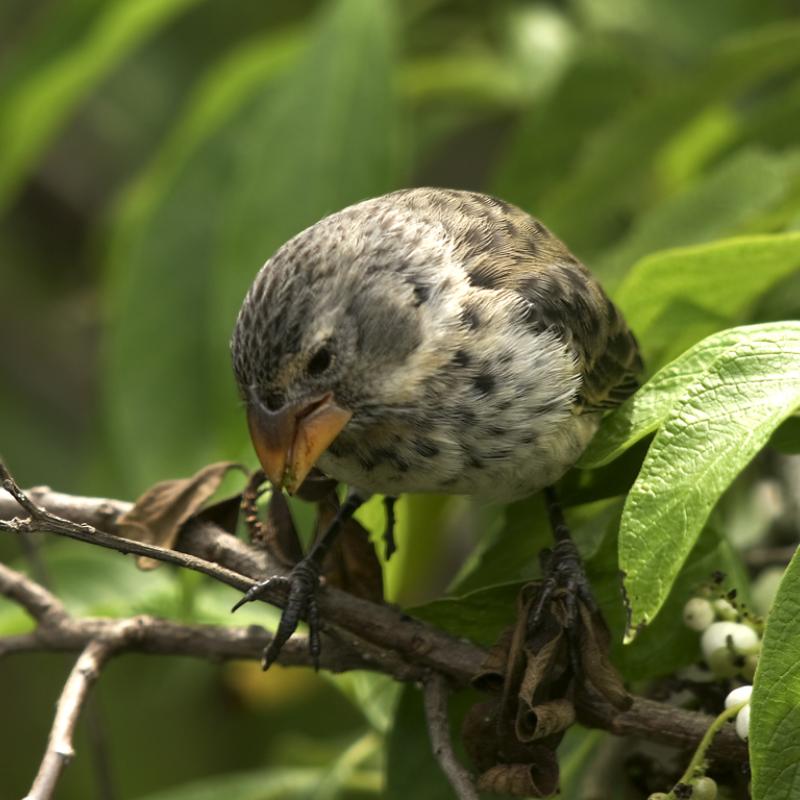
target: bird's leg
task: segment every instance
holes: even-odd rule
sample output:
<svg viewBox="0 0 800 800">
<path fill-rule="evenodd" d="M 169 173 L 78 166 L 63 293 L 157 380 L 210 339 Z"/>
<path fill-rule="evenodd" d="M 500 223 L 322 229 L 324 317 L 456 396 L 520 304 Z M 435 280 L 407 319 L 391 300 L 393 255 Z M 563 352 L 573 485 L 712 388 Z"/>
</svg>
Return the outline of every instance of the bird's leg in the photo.
<svg viewBox="0 0 800 800">
<path fill-rule="evenodd" d="M 543 554 L 543 581 L 538 600 L 528 620 L 528 629 L 531 634 L 541 622 L 545 607 L 558 589 L 563 590 L 564 606 L 566 613 L 566 632 L 569 642 L 570 658 L 575 675 L 580 674 L 580 663 L 579 644 L 577 637 L 578 601 L 582 602 L 591 613 L 597 612 L 597 606 L 577 548 L 572 539 L 554 488 L 547 486 L 544 490 L 546 506 L 555 541 L 553 549 Z"/>
<path fill-rule="evenodd" d="M 323 560 L 344 524 L 364 502 L 364 498 L 354 492 L 350 492 L 328 528 L 316 541 L 309 552 L 291 571 L 288 576 L 274 576 L 252 586 L 233 607 L 233 612 L 246 603 L 255 600 L 269 588 L 283 586 L 288 588 L 286 604 L 282 612 L 278 627 L 271 641 L 265 649 L 262 658 L 262 667 L 265 671 L 275 661 L 283 646 L 296 629 L 300 619 L 305 618 L 309 627 L 309 650 L 316 670 L 320 653 L 319 620 L 317 601 L 317 594 Z"/>
<path fill-rule="evenodd" d="M 386 517 L 386 526 L 383 534 L 383 538 L 385 547 L 385 558 L 387 562 L 397 549 L 394 534 L 396 518 L 395 515 L 395 504 L 398 498 L 394 496 L 384 496 L 384 502 Z"/>
</svg>

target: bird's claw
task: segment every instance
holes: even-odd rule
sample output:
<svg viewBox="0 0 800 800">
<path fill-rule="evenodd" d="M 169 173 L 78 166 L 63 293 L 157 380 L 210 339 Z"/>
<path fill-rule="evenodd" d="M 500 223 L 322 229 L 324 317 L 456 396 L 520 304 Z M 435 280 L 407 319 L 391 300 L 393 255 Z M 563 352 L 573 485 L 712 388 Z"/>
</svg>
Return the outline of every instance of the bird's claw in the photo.
<svg viewBox="0 0 800 800">
<path fill-rule="evenodd" d="M 528 618 L 527 624 L 528 636 L 532 637 L 542 623 L 547 606 L 555 597 L 557 592 L 562 596 L 566 618 L 564 627 L 569 643 L 570 660 L 575 674 L 580 674 L 580 646 L 577 639 L 578 603 L 582 603 L 593 615 L 598 608 L 576 547 L 571 539 L 565 538 L 558 541 L 552 550 L 546 551 L 542 554 L 543 579 L 537 600 Z"/>
<path fill-rule="evenodd" d="M 279 586 L 288 588 L 286 603 L 283 609 L 277 629 L 262 655 L 262 669 L 266 670 L 274 663 L 283 647 L 296 629 L 301 619 L 305 618 L 309 628 L 309 651 L 315 671 L 319 666 L 320 645 L 319 630 L 319 618 L 317 602 L 317 591 L 319 586 L 320 570 L 316 563 L 310 558 L 305 558 L 294 567 L 288 576 L 275 576 L 253 585 L 233 607 L 233 612 L 246 603 L 256 599 L 268 589 Z"/>
</svg>

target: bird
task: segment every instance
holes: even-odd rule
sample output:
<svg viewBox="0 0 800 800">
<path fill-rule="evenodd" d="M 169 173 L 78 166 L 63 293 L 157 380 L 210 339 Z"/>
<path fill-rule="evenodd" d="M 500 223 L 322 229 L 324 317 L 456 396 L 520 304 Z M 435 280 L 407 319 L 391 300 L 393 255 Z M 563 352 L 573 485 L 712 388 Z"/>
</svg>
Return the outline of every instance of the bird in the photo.
<svg viewBox="0 0 800 800">
<path fill-rule="evenodd" d="M 288 576 L 268 579 L 246 593 L 233 610 L 279 581 L 290 590 L 278 630 L 262 661 L 266 669 L 304 616 L 309 622 L 311 651 L 316 663 L 320 651 L 316 598 L 321 562 L 343 521 L 373 494 L 437 493 L 467 495 L 490 501 L 509 502 L 547 488 L 549 501 L 556 502 L 552 487 L 581 456 L 607 410 L 619 405 L 637 389 L 643 365 L 636 338 L 595 277 L 544 224 L 517 206 L 482 192 L 439 188 L 411 188 L 365 200 L 324 217 L 283 244 L 258 271 L 244 299 L 231 338 L 231 358 L 255 453 L 275 490 L 296 491 L 313 467 L 350 488 L 333 524 Z M 575 558 L 571 551 L 560 561 L 573 569 Z M 557 539 L 570 542 L 562 524 Z"/>
</svg>

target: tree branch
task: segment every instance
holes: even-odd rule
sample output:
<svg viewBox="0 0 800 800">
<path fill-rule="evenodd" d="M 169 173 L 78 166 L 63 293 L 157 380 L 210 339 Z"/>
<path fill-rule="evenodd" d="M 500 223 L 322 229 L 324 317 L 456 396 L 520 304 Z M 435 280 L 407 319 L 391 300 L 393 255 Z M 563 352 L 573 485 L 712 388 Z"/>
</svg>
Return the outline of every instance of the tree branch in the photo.
<svg viewBox="0 0 800 800">
<path fill-rule="evenodd" d="M 123 639 L 121 634 L 118 642 L 110 639 L 92 641 L 84 649 L 75 664 L 67 680 L 57 705 L 56 713 L 44 757 L 31 789 L 25 800 L 48 800 L 52 797 L 59 778 L 65 767 L 74 756 L 73 737 L 78 718 L 88 696 L 89 691 L 97 679 L 103 666 Z"/>
<path fill-rule="evenodd" d="M 403 681 L 421 681 L 432 672 L 447 678 L 455 688 L 467 686 L 482 665 L 487 653 L 483 648 L 414 619 L 393 606 L 373 604 L 328 586 L 321 588 L 319 602 L 322 621 L 329 640 L 323 650 L 322 667 L 336 671 L 355 668 L 381 671 Z M 173 551 L 120 538 L 98 529 L 98 524 L 115 531 L 117 517 L 131 507 L 129 503 L 101 498 L 75 497 L 40 488 L 30 491 L 38 506 L 49 508 L 60 518 L 54 525 L 46 515 L 35 520 L 8 520 L 20 511 L 13 497 L 0 493 L 0 528 L 14 532 L 24 529 L 48 531 L 126 553 L 145 555 L 200 572 L 244 592 L 266 573 L 266 556 L 213 524 L 196 520 L 185 527 Z M 185 626 L 145 617 L 136 617 L 139 634 L 126 644 L 126 649 L 149 653 L 180 654 L 206 658 L 258 658 L 269 636 L 262 628 L 226 628 L 210 626 Z M 623 714 L 597 704 L 578 709 L 584 722 L 619 735 L 635 736 L 685 748 L 696 746 L 713 718 L 637 696 L 631 709 Z M 40 625 L 35 633 L 0 640 L 0 654 L 32 650 L 80 650 L 92 639 L 107 633 L 104 627 L 116 621 L 91 619 L 75 620 L 69 618 L 55 626 Z M 747 747 L 731 729 L 722 730 L 710 752 L 711 757 L 730 762 L 743 761 L 747 756 Z M 304 640 L 293 636 L 279 661 L 285 664 L 309 664 Z M 266 602 L 282 607 L 285 601 L 284 592 L 276 588 L 263 597 Z M 12 589 L 0 589 L 15 600 Z M 64 521 L 77 526 L 67 531 Z"/>
<path fill-rule="evenodd" d="M 0 562 L 0 593 L 21 606 L 38 622 L 45 625 L 56 625 L 68 616 L 66 610 L 60 600 L 42 586 L 18 572 L 7 567 Z"/>
<path fill-rule="evenodd" d="M 450 732 L 450 724 L 448 712 L 448 701 L 449 691 L 446 680 L 441 675 L 431 674 L 423 683 L 424 704 L 427 726 L 433 753 L 459 800 L 480 800 L 472 775 L 458 760 L 454 752 Z"/>
</svg>

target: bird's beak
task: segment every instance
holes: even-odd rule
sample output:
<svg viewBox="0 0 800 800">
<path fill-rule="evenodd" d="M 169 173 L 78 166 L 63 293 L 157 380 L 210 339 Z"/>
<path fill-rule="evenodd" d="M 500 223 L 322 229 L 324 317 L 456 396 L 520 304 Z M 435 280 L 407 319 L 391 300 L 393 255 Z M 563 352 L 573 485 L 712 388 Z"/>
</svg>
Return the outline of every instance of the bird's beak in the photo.
<svg viewBox="0 0 800 800">
<path fill-rule="evenodd" d="M 351 418 L 352 412 L 343 409 L 333 401 L 333 396 L 329 393 L 310 402 L 298 404 L 288 404 L 273 412 L 260 405 L 250 404 L 247 413 L 250 435 L 260 462 L 266 474 L 277 490 L 284 487 L 291 493 L 299 487 L 322 453 L 329 446 Z"/>
</svg>

